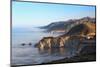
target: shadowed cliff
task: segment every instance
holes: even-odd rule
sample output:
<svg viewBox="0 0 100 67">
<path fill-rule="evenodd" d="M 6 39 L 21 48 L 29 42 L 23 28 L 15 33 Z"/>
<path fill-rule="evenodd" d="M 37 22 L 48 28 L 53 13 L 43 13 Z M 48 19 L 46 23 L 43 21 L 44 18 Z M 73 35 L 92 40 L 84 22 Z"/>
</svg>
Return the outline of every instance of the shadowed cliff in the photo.
<svg viewBox="0 0 100 67">
<path fill-rule="evenodd" d="M 40 40 L 35 46 L 35 47 L 42 48 L 46 48 L 59 47 L 66 47 L 66 45 L 71 44 L 73 44 L 73 41 L 75 45 L 75 43 L 78 44 L 81 42 L 79 41 L 83 39 L 87 38 L 85 39 L 92 38 L 95 36 L 95 25 L 96 24 L 92 23 L 87 22 L 89 23 L 80 24 L 76 25 L 69 30 L 68 33 L 61 35 L 57 37 L 45 37 Z"/>
<path fill-rule="evenodd" d="M 63 63 L 69 62 L 67 63 L 71 62 L 69 63 L 74 62 L 80 62 L 91 61 L 95 61 L 96 59 L 96 27 L 95 23 L 92 23 L 88 21 L 87 22 L 85 21 L 84 23 L 80 23 L 75 25 L 71 28 L 70 27 L 69 31 L 64 34 L 61 35 L 56 37 L 45 37 L 40 40 L 36 45 L 35 43 L 35 47 L 39 48 L 40 54 L 42 50 L 43 51 L 48 50 L 47 52 L 51 54 L 55 53 L 54 51 L 57 49 L 62 49 L 60 50 L 60 54 L 62 54 L 66 53 L 65 51 L 64 53 L 64 49 L 70 49 L 72 50 L 71 53 L 73 56 L 69 58 L 66 56 L 66 58 L 60 60 L 50 61 L 52 62 L 42 63 L 43 64 Z M 62 50 L 63 47 L 63 51 Z M 74 56 L 73 54 L 74 52 Z"/>
</svg>

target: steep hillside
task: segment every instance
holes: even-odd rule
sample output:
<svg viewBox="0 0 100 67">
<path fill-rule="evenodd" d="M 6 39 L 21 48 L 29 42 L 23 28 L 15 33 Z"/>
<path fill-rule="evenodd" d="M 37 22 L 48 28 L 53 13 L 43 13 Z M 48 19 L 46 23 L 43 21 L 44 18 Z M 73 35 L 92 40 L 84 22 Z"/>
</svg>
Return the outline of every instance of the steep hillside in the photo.
<svg viewBox="0 0 100 67">
<path fill-rule="evenodd" d="M 88 22 L 84 22 L 84 23 L 76 25 L 69 30 L 68 33 L 64 34 L 67 35 L 87 35 L 93 33 L 97 32 L 96 31 L 96 25 L 94 23 Z"/>
<path fill-rule="evenodd" d="M 65 43 L 70 43 L 70 44 L 75 41 L 74 45 L 76 42 L 79 43 L 80 41 L 80 39 L 84 39 L 84 38 L 88 39 L 88 37 L 91 38 L 95 38 L 93 37 L 97 34 L 95 34 L 96 28 L 95 30 L 95 25 L 96 24 L 92 23 L 87 22 L 89 23 L 85 22 L 87 23 L 81 24 L 76 25 L 69 30 L 68 33 L 61 35 L 57 37 L 45 37 L 38 42 L 35 46 L 35 47 L 38 46 L 40 48 L 45 48 L 43 47 L 47 48 L 51 48 L 52 46 L 59 47 L 63 47 L 67 44 Z M 78 41 L 76 41 L 76 40 L 77 40 Z"/>
<path fill-rule="evenodd" d="M 39 28 L 46 29 L 47 32 L 50 32 L 55 31 L 55 32 L 60 30 L 61 31 L 68 32 L 68 30 L 72 28 L 74 26 L 78 24 L 89 23 L 87 22 L 92 23 L 94 23 L 95 25 L 96 21 L 95 18 L 85 17 L 84 17 L 80 19 L 71 19 L 67 21 L 64 21 L 54 22 L 46 26 L 41 27 Z"/>
</svg>

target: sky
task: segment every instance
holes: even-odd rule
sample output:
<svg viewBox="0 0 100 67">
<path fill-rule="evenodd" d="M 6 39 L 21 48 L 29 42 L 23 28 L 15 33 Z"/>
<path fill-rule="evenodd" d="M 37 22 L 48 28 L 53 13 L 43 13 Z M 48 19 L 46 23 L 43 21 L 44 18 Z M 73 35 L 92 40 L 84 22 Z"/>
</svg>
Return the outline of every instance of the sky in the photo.
<svg viewBox="0 0 100 67">
<path fill-rule="evenodd" d="M 34 27 L 47 25 L 53 22 L 61 21 L 65 21 L 71 19 L 78 19 L 80 18 L 89 16 L 90 17 L 95 17 L 95 7 L 93 6 L 89 6 L 75 5 L 71 5 L 65 4 L 67 5 L 63 4 L 53 4 L 41 3 L 25 2 L 21 2 L 15 1 L 13 2 L 12 3 L 12 26 L 15 27 Z"/>
</svg>

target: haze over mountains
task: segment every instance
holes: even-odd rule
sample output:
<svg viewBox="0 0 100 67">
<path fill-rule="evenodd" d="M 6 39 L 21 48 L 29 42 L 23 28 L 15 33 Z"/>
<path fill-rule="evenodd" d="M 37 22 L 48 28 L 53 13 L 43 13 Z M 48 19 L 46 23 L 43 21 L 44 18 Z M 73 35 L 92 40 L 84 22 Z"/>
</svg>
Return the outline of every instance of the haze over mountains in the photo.
<svg viewBox="0 0 100 67">
<path fill-rule="evenodd" d="M 36 47 L 40 49 L 41 50 L 52 49 L 52 51 L 56 49 L 62 48 L 66 48 L 66 49 L 70 48 L 70 49 L 74 50 L 75 56 L 71 57 L 72 58 L 67 58 L 67 57 L 63 59 L 50 62 L 48 63 L 52 63 L 67 62 L 83 61 L 95 61 L 96 59 L 96 22 L 95 18 L 85 17 L 84 18 L 71 20 L 58 22 L 49 24 L 49 25 L 42 27 L 40 28 L 46 29 L 46 31 L 50 32 L 52 31 L 66 30 L 64 31 L 65 33 L 59 36 L 55 37 L 44 37 L 37 43 L 36 43 L 34 47 Z M 63 31 L 59 31 L 61 32 Z"/>
<path fill-rule="evenodd" d="M 74 20 L 70 20 L 65 22 L 64 20 L 64 22 L 52 23 L 47 26 L 41 27 L 47 29 L 47 31 L 51 31 L 49 32 L 54 31 L 65 30 L 65 33 L 57 37 L 45 37 L 42 39 L 40 40 L 42 41 L 39 41 L 38 45 L 47 45 L 45 46 L 49 45 L 55 45 L 55 42 L 59 47 L 59 45 L 63 45 L 63 46 L 67 44 L 64 42 L 68 42 L 68 38 L 69 40 L 73 40 L 69 38 L 74 38 L 75 41 L 77 37 L 79 39 L 78 42 L 80 42 L 80 39 L 83 38 L 90 39 L 91 38 L 95 38 L 96 33 L 96 29 L 95 18 L 85 17 L 80 19 Z M 64 44 L 61 44 L 62 42 Z M 52 48 L 50 46 L 48 47 Z M 60 42 L 61 40 L 61 43 Z"/>
<path fill-rule="evenodd" d="M 71 19 L 66 21 L 62 21 L 54 22 L 46 26 L 43 26 L 39 28 L 46 29 L 47 32 L 68 32 L 69 30 L 70 29 L 76 25 L 79 24 L 83 24 L 84 22 L 84 24 L 88 23 L 88 25 L 91 24 L 89 25 L 94 24 L 94 26 L 96 21 L 95 18 L 87 17 L 82 17 L 84 18 L 76 19 Z"/>
</svg>

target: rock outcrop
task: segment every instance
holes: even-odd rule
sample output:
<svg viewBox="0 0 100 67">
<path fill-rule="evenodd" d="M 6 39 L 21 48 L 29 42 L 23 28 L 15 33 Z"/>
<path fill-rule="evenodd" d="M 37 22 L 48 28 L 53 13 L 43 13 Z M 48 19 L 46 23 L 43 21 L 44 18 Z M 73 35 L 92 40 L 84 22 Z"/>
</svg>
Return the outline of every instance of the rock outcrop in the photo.
<svg viewBox="0 0 100 67">
<path fill-rule="evenodd" d="M 95 61 L 96 59 L 96 28 L 95 19 L 94 19 L 90 21 L 90 18 L 89 18 L 85 17 L 87 18 L 83 18 L 79 20 L 78 19 L 78 24 L 74 24 L 76 25 L 72 26 L 71 30 L 70 28 L 69 31 L 62 35 L 55 37 L 45 37 L 40 40 L 36 45 L 35 43 L 35 47 L 39 48 L 41 51 L 47 49 L 48 49 L 49 52 L 52 53 L 54 49 L 55 50 L 61 48 L 63 48 L 68 49 L 66 48 L 73 50 L 69 53 L 73 54 L 74 53 L 75 55 L 69 58 L 67 57 L 63 59 L 50 62 L 46 63 L 47 64 L 56 63 L 60 63 L 64 62 L 62 63 L 66 62 L 64 63 L 69 62 L 78 62 L 91 61 Z M 47 27 L 51 27 L 51 28 L 57 23 L 53 24 L 52 24 L 49 26 Z M 60 49 L 62 55 L 63 52 L 64 53 L 66 53 L 61 50 Z M 60 24 L 59 22 L 58 26 Z"/>
<path fill-rule="evenodd" d="M 95 25 L 93 24 L 87 23 L 89 24 L 85 23 L 83 24 L 79 24 L 71 28 L 68 33 L 61 35 L 57 37 L 45 37 L 40 40 L 40 41 L 34 46 L 42 49 L 47 48 L 52 48 L 63 47 L 67 47 L 72 45 L 73 46 L 74 45 L 75 46 L 79 44 L 80 44 L 80 42 L 85 40 L 88 39 L 93 38 L 95 35 Z"/>
<path fill-rule="evenodd" d="M 36 44 L 35 47 L 42 48 L 40 49 L 47 48 L 51 48 L 64 47 L 65 46 L 65 42 L 69 39 L 69 36 L 64 36 L 66 37 L 45 37 L 39 41 L 40 42 Z"/>
</svg>

